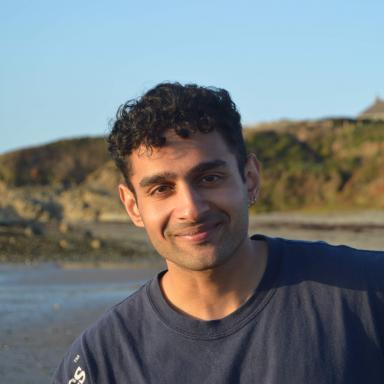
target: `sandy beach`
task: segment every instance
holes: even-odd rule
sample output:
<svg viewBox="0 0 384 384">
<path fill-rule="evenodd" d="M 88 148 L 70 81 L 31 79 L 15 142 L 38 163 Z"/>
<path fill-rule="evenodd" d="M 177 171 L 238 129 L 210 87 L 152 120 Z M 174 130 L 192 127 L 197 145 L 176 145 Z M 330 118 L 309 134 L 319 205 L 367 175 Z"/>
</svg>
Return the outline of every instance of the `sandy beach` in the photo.
<svg viewBox="0 0 384 384">
<path fill-rule="evenodd" d="M 334 212 L 315 213 L 307 212 L 283 212 L 252 215 L 250 218 L 250 225 L 249 234 L 260 233 L 270 236 L 312 241 L 325 241 L 334 245 L 347 245 L 355 248 L 373 250 L 384 250 L 384 210 L 376 210 L 378 211 Z"/>
</svg>

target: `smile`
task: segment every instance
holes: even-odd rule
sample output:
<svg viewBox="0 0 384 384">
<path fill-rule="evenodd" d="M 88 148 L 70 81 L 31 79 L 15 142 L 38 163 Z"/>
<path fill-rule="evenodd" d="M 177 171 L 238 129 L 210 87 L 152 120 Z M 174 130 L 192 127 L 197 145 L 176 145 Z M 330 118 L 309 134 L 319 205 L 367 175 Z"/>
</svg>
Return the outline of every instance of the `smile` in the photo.
<svg viewBox="0 0 384 384">
<path fill-rule="evenodd" d="M 219 227 L 220 223 L 213 223 L 215 224 L 205 225 L 199 228 L 191 229 L 187 231 L 180 233 L 176 233 L 175 237 L 180 239 L 185 240 L 192 242 L 201 242 L 207 240 L 215 231 L 218 227 Z"/>
</svg>

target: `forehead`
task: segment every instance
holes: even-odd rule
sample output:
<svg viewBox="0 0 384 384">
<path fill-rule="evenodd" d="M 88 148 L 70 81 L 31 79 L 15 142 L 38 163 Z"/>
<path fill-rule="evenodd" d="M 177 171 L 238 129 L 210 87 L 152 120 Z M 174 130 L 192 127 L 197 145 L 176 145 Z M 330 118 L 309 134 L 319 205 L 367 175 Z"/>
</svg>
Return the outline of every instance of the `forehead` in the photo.
<svg viewBox="0 0 384 384">
<path fill-rule="evenodd" d="M 172 131 L 165 134 L 166 141 L 165 145 L 159 148 L 154 148 L 148 149 L 144 146 L 139 147 L 138 149 L 133 151 L 129 158 L 131 173 L 131 177 L 135 178 L 158 172 L 183 170 L 187 170 L 203 162 L 215 160 L 223 160 L 230 164 L 236 162 L 235 156 L 230 150 L 221 135 L 215 131 L 204 133 L 197 132 L 192 134 L 189 138 L 182 138 L 178 136 Z"/>
</svg>

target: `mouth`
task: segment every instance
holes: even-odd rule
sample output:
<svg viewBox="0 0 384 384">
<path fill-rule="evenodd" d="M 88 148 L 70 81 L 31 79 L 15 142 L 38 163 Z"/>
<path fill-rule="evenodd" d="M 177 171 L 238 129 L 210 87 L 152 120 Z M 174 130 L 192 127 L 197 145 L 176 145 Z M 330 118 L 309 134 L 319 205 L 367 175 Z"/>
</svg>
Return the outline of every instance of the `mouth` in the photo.
<svg viewBox="0 0 384 384">
<path fill-rule="evenodd" d="M 211 223 L 213 224 L 208 224 L 197 227 L 190 228 L 183 231 L 175 234 L 174 237 L 183 240 L 196 243 L 207 241 L 211 236 L 217 230 L 221 223 Z"/>
</svg>

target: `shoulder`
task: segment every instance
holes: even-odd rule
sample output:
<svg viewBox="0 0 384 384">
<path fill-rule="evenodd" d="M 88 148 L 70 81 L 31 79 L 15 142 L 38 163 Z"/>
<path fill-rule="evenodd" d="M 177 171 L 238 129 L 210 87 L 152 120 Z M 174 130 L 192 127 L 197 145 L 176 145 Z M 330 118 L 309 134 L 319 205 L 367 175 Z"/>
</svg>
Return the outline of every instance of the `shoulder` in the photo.
<svg viewBox="0 0 384 384">
<path fill-rule="evenodd" d="M 105 358 L 114 359 L 118 347 L 117 342 L 121 342 L 130 333 L 134 334 L 140 327 L 140 322 L 144 315 L 144 312 L 148 312 L 148 306 L 146 298 L 147 283 L 121 302 L 115 305 L 83 332 L 71 345 L 57 369 L 53 379 L 53 383 L 88 384 L 95 382 L 95 376 L 98 376 L 103 368 Z"/>
<path fill-rule="evenodd" d="M 341 265 L 345 263 L 344 267 L 360 267 L 364 266 L 368 268 L 375 269 L 375 267 L 382 268 L 384 267 L 384 252 L 380 251 L 356 249 L 345 245 L 332 245 L 323 241 L 309 241 L 285 240 L 281 239 L 284 248 L 286 252 L 294 257 L 306 259 L 312 263 L 329 263 Z"/>
<path fill-rule="evenodd" d="M 384 251 L 362 250 L 343 245 L 332 245 L 322 241 L 304 241 L 276 238 L 266 240 L 273 244 L 274 251 L 280 253 L 282 270 L 292 278 L 295 277 L 307 280 L 318 281 L 347 288 L 364 290 L 371 289 L 384 291 Z"/>
</svg>

